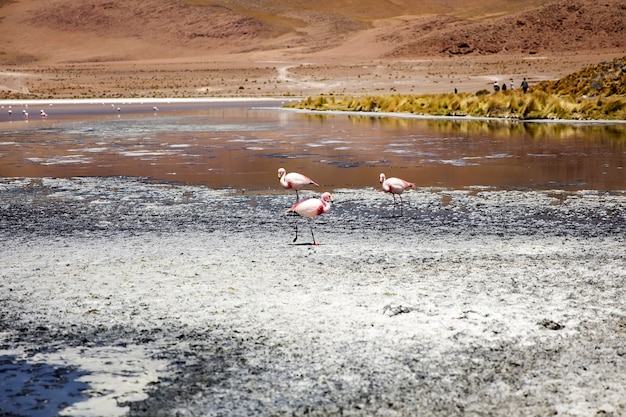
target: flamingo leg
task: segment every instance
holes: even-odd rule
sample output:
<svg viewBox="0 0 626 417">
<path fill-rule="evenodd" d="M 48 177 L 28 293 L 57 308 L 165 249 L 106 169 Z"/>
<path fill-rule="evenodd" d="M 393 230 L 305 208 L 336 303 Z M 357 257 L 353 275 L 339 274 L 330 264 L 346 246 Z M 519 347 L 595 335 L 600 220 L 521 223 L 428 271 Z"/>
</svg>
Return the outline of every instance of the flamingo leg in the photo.
<svg viewBox="0 0 626 417">
<path fill-rule="evenodd" d="M 309 218 L 309 224 L 312 237 L 313 241 L 313 245 L 318 246 L 320 245 L 315 241 L 314 233 L 313 235 L 312 222 Z"/>
<path fill-rule="evenodd" d="M 293 240 L 294 244 L 297 240 L 298 236 L 298 225 L 296 220 L 295 227 L 295 236 Z"/>
</svg>

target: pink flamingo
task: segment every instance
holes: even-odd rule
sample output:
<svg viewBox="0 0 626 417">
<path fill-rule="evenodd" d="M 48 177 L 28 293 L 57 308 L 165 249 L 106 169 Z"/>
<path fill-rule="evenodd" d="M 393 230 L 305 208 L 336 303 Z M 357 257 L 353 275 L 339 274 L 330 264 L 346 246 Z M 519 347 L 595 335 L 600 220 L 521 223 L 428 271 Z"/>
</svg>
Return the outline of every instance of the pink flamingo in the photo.
<svg viewBox="0 0 626 417">
<path fill-rule="evenodd" d="M 296 201 L 299 201 L 299 195 L 298 191 L 303 188 L 309 185 L 313 185 L 320 186 L 318 184 L 306 176 L 296 172 L 286 173 L 286 170 L 283 168 L 278 168 L 278 177 L 283 188 L 288 189 L 295 189 L 297 198 Z"/>
<path fill-rule="evenodd" d="M 312 219 L 322 214 L 329 212 L 331 208 L 332 196 L 328 191 L 322 194 L 321 199 L 315 198 L 311 198 L 295 203 L 292 207 L 285 211 L 285 214 L 290 213 L 296 213 L 299 215 L 308 219 L 312 237 L 313 239 L 313 245 L 319 245 L 315 240 L 312 227 Z M 296 232 L 293 241 L 295 243 L 298 237 L 298 233 L 297 222 L 296 225 Z"/>
<path fill-rule="evenodd" d="M 415 184 L 406 181 L 402 179 L 393 177 L 389 178 L 386 178 L 385 174 L 381 172 L 380 177 L 380 182 L 382 185 L 382 189 L 386 192 L 391 193 L 394 199 L 394 206 L 396 203 L 396 195 L 398 195 L 400 199 L 401 204 L 403 203 L 401 195 L 407 188 L 415 188 Z"/>
</svg>

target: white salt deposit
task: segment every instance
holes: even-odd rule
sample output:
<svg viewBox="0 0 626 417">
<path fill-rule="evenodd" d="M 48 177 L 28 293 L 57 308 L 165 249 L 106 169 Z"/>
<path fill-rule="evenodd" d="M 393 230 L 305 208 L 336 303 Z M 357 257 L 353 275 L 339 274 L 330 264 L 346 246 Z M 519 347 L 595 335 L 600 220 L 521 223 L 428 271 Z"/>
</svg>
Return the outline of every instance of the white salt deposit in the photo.
<svg viewBox="0 0 626 417">
<path fill-rule="evenodd" d="M 312 223 L 320 246 L 291 245 L 295 223 L 302 227 L 303 243 L 311 240 L 305 219 L 281 215 L 293 195 L 247 195 L 198 187 L 146 184 L 130 179 L 43 180 L 50 193 L 38 196 L 51 204 L 68 204 L 68 216 L 79 216 L 75 224 L 68 219 L 59 225 L 34 217 L 44 230 L 6 235 L 0 253 L 2 314 L 15 321 L 2 335 L 1 359 L 15 368 L 12 386 L 2 385 L 0 409 L 36 415 L 35 404 L 20 403 L 19 389 L 31 389 L 60 409 L 60 415 L 110 416 L 127 414 L 131 402 L 145 400 L 154 389 L 165 389 L 152 399 L 168 398 L 169 415 L 224 415 L 338 413 L 357 415 L 447 415 L 454 410 L 467 414 L 546 414 L 586 416 L 600 412 L 626 414 L 626 246 L 623 234 L 610 231 L 625 226 L 626 194 L 585 191 L 562 194 L 557 191 L 417 190 L 406 193 L 403 214 L 394 216 L 390 197 L 375 189 L 335 190 L 333 210 Z M 32 365 L 73 369 L 80 374 L 65 382 L 85 385 L 62 408 L 44 378 L 33 378 Z M 0 183 L 4 213 L 31 194 L 11 194 L 32 185 L 24 179 Z M 39 339 L 33 332 L 32 326 L 44 328 Z M 164 388 L 181 385 L 175 395 Z"/>
</svg>

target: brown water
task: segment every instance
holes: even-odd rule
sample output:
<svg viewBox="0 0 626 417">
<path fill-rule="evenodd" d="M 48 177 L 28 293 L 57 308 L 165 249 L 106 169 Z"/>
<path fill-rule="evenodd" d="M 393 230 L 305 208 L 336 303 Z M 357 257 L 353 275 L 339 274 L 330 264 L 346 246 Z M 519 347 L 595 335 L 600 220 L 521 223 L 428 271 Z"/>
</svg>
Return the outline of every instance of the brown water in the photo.
<svg viewBox="0 0 626 417">
<path fill-rule="evenodd" d="M 280 110 L 280 101 L 211 103 L 160 103 L 158 111 L 152 109 L 153 104 L 114 104 L 30 106 L 28 120 L 22 114 L 23 106 L 12 105 L 13 116 L 8 116 L 6 103 L 0 116 L 0 177 L 141 176 L 155 180 L 252 190 L 278 190 L 277 168 L 305 173 L 326 189 L 377 187 L 380 172 L 415 182 L 418 187 L 479 187 L 626 190 L 626 124 L 581 124 L 531 123 L 408 119 L 404 118 L 306 114 Z M 39 109 L 44 109 L 48 116 L 40 116 Z"/>
</svg>

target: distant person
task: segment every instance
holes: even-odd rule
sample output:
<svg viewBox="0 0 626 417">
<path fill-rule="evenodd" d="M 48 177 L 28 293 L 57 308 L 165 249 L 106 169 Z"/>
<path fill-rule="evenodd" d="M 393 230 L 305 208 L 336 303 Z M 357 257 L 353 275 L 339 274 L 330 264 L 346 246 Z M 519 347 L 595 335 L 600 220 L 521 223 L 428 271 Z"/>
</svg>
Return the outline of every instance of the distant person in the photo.
<svg viewBox="0 0 626 417">
<path fill-rule="evenodd" d="M 502 87 L 502 91 L 506 91 L 507 90 L 507 86 L 506 83 L 503 83 Z"/>
<path fill-rule="evenodd" d="M 514 82 L 512 78 L 510 81 L 510 90 L 513 90 L 514 88 Z"/>
<path fill-rule="evenodd" d="M 458 92 L 457 88 L 454 88 L 454 94 L 457 94 Z"/>
<path fill-rule="evenodd" d="M 497 81 L 494 81 L 493 87 L 495 92 L 498 92 L 500 89 L 500 87 Z"/>
<path fill-rule="evenodd" d="M 526 79 L 527 78 L 524 78 L 521 84 L 522 89 L 524 93 L 526 93 L 528 89 L 528 83 Z"/>
</svg>

